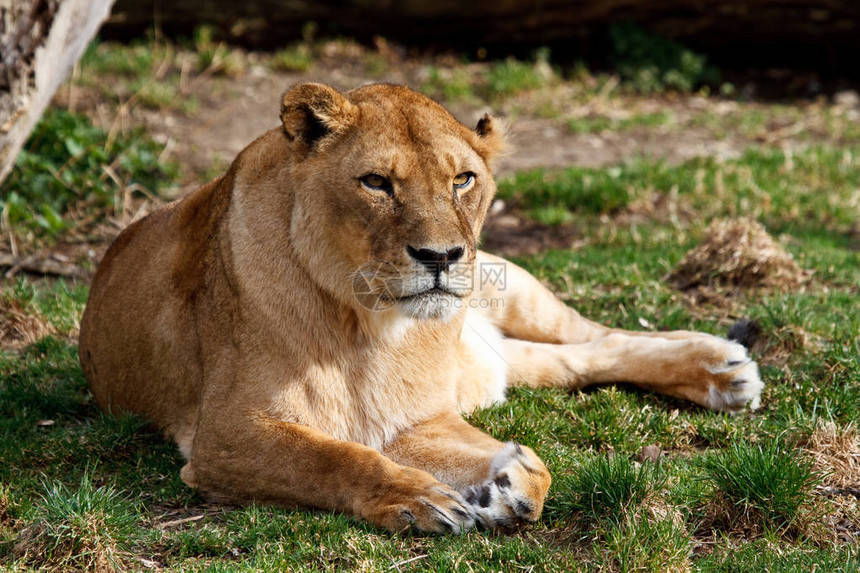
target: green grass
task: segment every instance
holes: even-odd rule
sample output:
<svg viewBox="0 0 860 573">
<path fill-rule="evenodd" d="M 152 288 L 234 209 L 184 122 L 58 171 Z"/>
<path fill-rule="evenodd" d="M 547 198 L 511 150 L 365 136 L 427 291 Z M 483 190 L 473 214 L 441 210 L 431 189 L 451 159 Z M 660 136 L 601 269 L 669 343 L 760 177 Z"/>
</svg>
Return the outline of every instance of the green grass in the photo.
<svg viewBox="0 0 860 573">
<path fill-rule="evenodd" d="M 623 571 L 658 571 L 662 572 L 677 571 L 687 571 L 689 566 L 689 555 L 691 551 L 691 537 L 684 527 L 670 516 L 640 513 L 627 516 L 621 523 L 610 525 L 601 532 L 604 541 L 594 546 L 595 560 L 604 570 Z"/>
<path fill-rule="evenodd" d="M 89 475 L 85 473 L 74 489 L 56 481 L 42 481 L 42 490 L 33 509 L 27 517 L 33 525 L 25 541 L 19 542 L 22 563 L 42 567 L 47 566 L 59 569 L 76 569 L 89 570 L 109 568 L 118 569 L 125 568 L 133 547 L 142 530 L 137 527 L 139 515 L 126 497 L 115 490 L 112 485 L 97 487 L 93 484 Z"/>
<path fill-rule="evenodd" d="M 116 419 L 100 414 L 87 393 L 72 341 L 50 337 L 0 361 L 0 430 L 2 434 L 0 481 L 11 519 L 0 527 L 0 562 L 12 566 L 37 565 L 15 552 L 24 532 L 47 520 L 60 532 L 70 519 L 46 516 L 50 506 L 89 496 L 104 504 L 106 515 L 134 517 L 116 533 L 122 558 L 149 560 L 175 570 L 331 569 L 384 571 L 394 566 L 417 570 L 495 570 L 511 564 L 543 570 L 671 570 L 734 571 L 803 570 L 832 561 L 834 570 L 850 571 L 856 559 L 849 546 L 832 545 L 812 535 L 780 534 L 798 513 L 822 512 L 821 500 L 791 449 L 823 420 L 845 427 L 855 421 L 860 402 L 858 318 L 849 312 L 859 285 L 844 268 L 857 260 L 845 246 L 819 242 L 791 244 L 796 256 L 825 281 L 801 294 L 764 293 L 739 299 L 736 311 L 759 320 L 775 346 L 782 343 L 777 333 L 800 329 L 822 339 L 819 347 L 798 347 L 785 363 L 762 367 L 767 386 L 760 412 L 735 416 L 715 414 L 671 398 L 614 387 L 570 394 L 554 390 L 514 390 L 506 404 L 474 413 L 471 421 L 499 438 L 517 440 L 533 446 L 555 475 L 543 521 L 512 535 L 473 532 L 463 537 L 397 537 L 341 515 L 257 507 L 236 509 L 207 506 L 177 478 L 183 461 L 173 447 L 135 418 Z M 638 317 L 646 318 L 655 329 L 688 327 L 723 334 L 727 326 L 718 307 L 690 307 L 661 280 L 692 242 L 688 234 L 654 223 L 660 237 L 639 237 L 621 230 L 597 245 L 574 252 L 556 251 L 518 260 L 590 316 L 623 327 L 640 328 Z M 73 330 L 87 291 L 78 284 L 18 282 L 5 292 L 53 323 L 61 336 Z M 713 509 L 714 490 L 723 492 L 723 502 L 745 513 L 762 531 L 757 551 L 732 549 L 746 539 L 729 520 L 718 520 L 706 528 L 702 522 Z M 629 461 L 644 445 L 656 445 L 667 453 L 659 468 Z M 715 533 L 711 553 L 690 558 L 693 545 Z M 160 530 L 151 524 L 206 513 L 202 519 Z M 68 564 L 88 558 L 80 550 L 63 546 Z M 39 549 L 48 538 L 46 532 L 32 543 Z M 774 444 L 773 449 L 747 446 L 750 442 Z M 577 214 L 579 223 L 600 215 Z M 39 420 L 54 420 L 51 426 L 38 426 Z"/>
<path fill-rule="evenodd" d="M 556 516 L 560 519 L 578 518 L 588 524 L 593 524 L 607 519 L 617 525 L 627 518 L 651 495 L 663 488 L 665 479 L 655 464 L 637 465 L 625 456 L 599 456 L 585 460 L 572 468 L 571 474 L 560 487 L 564 494 L 557 497 L 554 506 L 549 512 L 549 517 Z"/>
<path fill-rule="evenodd" d="M 666 112 L 638 114 L 627 118 L 619 119 L 601 115 L 593 115 L 569 119 L 566 124 L 570 132 L 577 134 L 590 133 L 598 133 L 606 131 L 618 132 L 641 127 L 649 128 L 658 127 L 667 123 L 670 117 Z"/>
<path fill-rule="evenodd" d="M 499 182 L 499 197 L 513 201 L 529 210 L 536 220 L 545 224 L 551 224 L 555 218 L 570 220 L 570 215 L 577 212 L 596 213 L 611 213 L 631 203 L 631 191 L 628 186 L 631 180 L 640 181 L 638 174 L 646 170 L 638 169 L 639 163 L 622 169 L 610 170 L 601 170 L 573 167 L 556 171 L 549 171 L 542 169 L 518 172 L 512 177 Z M 555 212 L 555 216 L 547 216 Z"/>
<path fill-rule="evenodd" d="M 671 398 L 625 388 L 608 387 L 586 392 L 515 389 L 505 404 L 474 413 L 470 421 L 502 440 L 517 440 L 534 447 L 555 475 L 542 522 L 511 535 L 472 532 L 463 537 L 397 537 L 338 514 L 257 507 L 236 509 L 208 506 L 178 479 L 182 459 L 173 447 L 136 418 L 116 419 L 99 413 L 87 391 L 72 338 L 88 291 L 84 284 L 18 281 L 7 286 L 3 296 L 50 323 L 57 334 L 0 359 L 0 500 L 10 518 L 0 524 L 0 563 L 10 566 L 38 566 L 19 552 L 24 533 L 49 520 L 56 531 L 72 521 L 49 512 L 50 505 L 89 496 L 104 504 L 106 515 L 131 516 L 113 544 L 123 559 L 148 560 L 175 570 L 341 569 L 346 570 L 495 570 L 512 565 L 552 571 L 597 570 L 807 571 L 816 563 L 821 570 L 851 571 L 857 564 L 856 548 L 832 540 L 809 522 L 823 524 L 843 510 L 849 523 L 860 524 L 860 515 L 848 508 L 832 509 L 813 487 L 819 477 L 793 449 L 825 421 L 847 429 L 860 409 L 860 316 L 854 311 L 860 290 L 858 255 L 845 236 L 858 170 L 852 151 L 812 148 L 795 156 L 791 173 L 782 172 L 786 159 L 776 152 L 751 152 L 738 160 L 718 164 L 703 160 L 672 167 L 647 161 L 605 170 L 566 170 L 567 186 L 546 195 L 555 201 L 571 188 L 599 190 L 586 209 L 563 203 L 572 223 L 585 232 L 592 244 L 572 251 L 557 250 L 515 259 L 587 316 L 622 328 L 641 329 L 640 318 L 654 330 L 688 328 L 724 335 L 735 315 L 758 319 L 766 336 L 759 352 L 766 386 L 759 412 L 734 416 L 712 413 Z M 703 233 L 702 217 L 727 213 L 727 205 L 744 201 L 772 228 L 789 236 L 785 246 L 814 278 L 802 292 L 740 292 L 728 308 L 714 303 L 693 306 L 666 285 L 665 276 Z M 620 193 L 678 185 L 677 199 L 686 198 L 700 211 L 684 220 L 653 218 L 631 225 L 610 218 L 632 203 Z M 503 184 L 503 192 L 537 196 L 541 180 L 531 172 Z M 667 452 L 658 467 L 629 461 L 648 444 Z M 703 188 L 715 183 L 722 170 L 722 202 L 709 201 Z M 153 524 L 206 513 L 202 519 L 159 530 Z M 790 209 L 805 197 L 817 226 Z M 82 563 L 82 550 L 64 545 L 66 563 Z M 39 549 L 49 537 L 44 532 L 32 545 Z M 619 197 L 612 211 L 599 207 Z M 704 539 L 708 552 L 692 551 Z M 750 193 L 750 180 L 765 193 Z"/>
<path fill-rule="evenodd" d="M 541 169 L 521 172 L 499 183 L 499 196 L 522 208 L 535 219 L 546 224 L 567 222 L 577 213 L 612 214 L 640 203 L 667 200 L 674 211 L 665 215 L 678 217 L 678 211 L 688 211 L 705 220 L 721 217 L 747 216 L 758 219 L 774 234 L 790 232 L 799 239 L 846 245 L 848 231 L 857 219 L 856 190 L 860 184 L 860 147 L 837 148 L 826 146 L 812 146 L 789 155 L 777 149 L 749 149 L 739 159 L 720 161 L 709 158 L 697 158 L 673 167 L 659 160 L 641 158 L 617 167 L 600 169 L 574 167 L 550 171 Z"/>
<path fill-rule="evenodd" d="M 90 44 L 81 59 L 73 83 L 85 93 L 95 94 L 121 114 L 128 114 L 140 108 L 169 113 L 191 114 L 199 108 L 200 100 L 212 97 L 211 92 L 203 93 L 207 78 L 218 76 L 238 77 L 244 75 L 248 67 L 247 53 L 215 39 L 215 31 L 206 25 L 195 29 L 191 38 L 174 41 L 157 36 L 134 40 L 127 44 L 97 40 Z M 264 60 L 275 67 L 271 57 Z"/>
<path fill-rule="evenodd" d="M 497 103 L 521 93 L 533 91 L 546 86 L 555 80 L 556 76 L 549 62 L 549 54 L 547 50 L 538 50 L 532 61 L 523 61 L 512 57 L 475 67 L 430 65 L 425 68 L 425 77 L 418 88 L 422 92 L 431 97 L 452 102 L 472 102 L 491 101 Z M 476 73 L 476 68 L 482 71 Z"/>
<path fill-rule="evenodd" d="M 161 147 L 138 130 L 113 138 L 103 129 L 93 126 L 86 116 L 50 108 L 38 123 L 17 159 L 14 168 L 0 188 L 0 207 L 12 228 L 25 233 L 56 236 L 77 223 L 69 212 L 76 208 L 89 212 L 120 207 L 126 192 L 156 194 L 174 181 L 178 171 L 176 164 L 160 161 Z"/>
<path fill-rule="evenodd" d="M 663 37 L 651 34 L 631 22 L 611 25 L 610 32 L 612 47 L 612 58 L 619 73 L 634 90 L 644 93 L 651 93 L 672 90 L 687 92 L 706 84 L 714 84 L 719 81 L 720 74 L 714 67 L 708 66 L 706 57 Z"/>
<path fill-rule="evenodd" d="M 269 65 L 276 70 L 281 70 L 289 72 L 305 72 L 309 70 L 313 64 L 318 54 L 316 53 L 315 38 L 317 31 L 317 25 L 313 22 L 308 22 L 303 26 L 302 35 L 302 40 L 272 54 L 269 60 Z"/>
<path fill-rule="evenodd" d="M 764 445 L 753 446 L 736 442 L 725 450 L 704 459 L 704 478 L 714 486 L 715 493 L 729 505 L 729 513 L 735 519 L 748 518 L 751 513 L 760 513 L 762 519 L 767 526 L 786 530 L 796 521 L 802 508 L 811 505 L 814 486 L 820 483 L 823 477 L 813 469 L 811 461 L 798 458 L 796 452 L 786 451 L 776 440 Z"/>
<path fill-rule="evenodd" d="M 290 72 L 305 72 L 310 69 L 314 61 L 314 57 L 309 48 L 306 44 L 297 44 L 274 53 L 271 57 L 271 66 L 277 70 L 282 70 Z"/>
<path fill-rule="evenodd" d="M 524 62 L 511 58 L 492 64 L 486 75 L 486 90 L 491 99 L 513 95 L 521 92 L 540 88 L 548 82 L 549 78 L 542 72 L 541 68 L 548 69 L 551 73 L 551 68 L 548 68 L 548 52 L 542 52 L 537 54 L 534 62 Z"/>
<path fill-rule="evenodd" d="M 812 571 L 824 571 L 835 573 L 848 573 L 860 570 L 860 558 L 855 548 L 847 547 L 834 551 L 812 548 L 802 549 L 777 547 L 773 542 L 763 540 L 750 543 L 744 543 L 732 548 L 722 548 L 698 562 L 701 573 L 771 573 L 777 571 L 781 573 L 808 573 Z"/>
<path fill-rule="evenodd" d="M 475 100 L 476 95 L 474 81 L 470 74 L 466 71 L 461 69 L 442 69 L 436 66 L 428 66 L 427 71 L 427 78 L 419 88 L 421 92 L 431 97 L 443 99 L 450 102 Z"/>
<path fill-rule="evenodd" d="M 107 74 L 132 78 L 138 78 L 149 74 L 160 58 L 164 56 L 165 45 L 149 41 L 136 41 L 126 45 L 103 42 L 94 42 L 90 44 L 82 57 L 80 66 L 89 72 L 100 75 Z"/>
</svg>

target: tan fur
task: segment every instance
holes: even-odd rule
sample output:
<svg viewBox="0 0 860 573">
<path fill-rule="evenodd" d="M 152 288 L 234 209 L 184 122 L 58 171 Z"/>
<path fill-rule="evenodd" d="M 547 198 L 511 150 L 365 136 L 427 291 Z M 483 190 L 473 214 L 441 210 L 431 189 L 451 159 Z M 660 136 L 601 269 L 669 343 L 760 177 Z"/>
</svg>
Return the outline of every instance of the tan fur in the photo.
<svg viewBox="0 0 860 573">
<path fill-rule="evenodd" d="M 459 413 L 502 400 L 507 384 L 583 386 L 594 382 L 629 381 L 720 409 L 736 409 L 757 398 L 761 387 L 754 365 L 736 345 L 704 334 L 674 333 L 653 337 L 612 331 L 581 318 L 522 270 L 476 249 L 476 241 L 495 190 L 490 165 L 504 138 L 489 116 L 470 131 L 425 97 L 398 86 L 367 86 L 343 94 L 319 84 L 302 84 L 285 93 L 281 109 L 282 126 L 266 133 L 239 154 L 227 174 L 127 228 L 109 249 L 96 276 L 81 327 L 80 360 L 96 400 L 105 410 L 143 414 L 174 439 L 187 459 L 181 478 L 216 499 L 332 509 L 360 516 L 386 528 L 462 532 L 477 524 L 488 527 L 538 519 L 551 480 L 535 452 L 518 444 L 504 444 L 468 425 Z M 507 286 L 475 284 L 476 267 L 487 262 L 506 266 Z M 371 308 L 356 296 L 356 279 L 367 279 L 380 306 Z M 443 290 L 457 269 L 466 269 L 467 284 Z M 372 187 L 368 174 L 387 178 L 389 188 Z M 441 266 L 426 263 L 427 253 L 445 253 Z M 491 297 L 499 304 L 489 309 L 476 304 Z M 469 180 L 471 185 L 454 190 L 454 182 Z M 388 270 L 366 272 L 369 263 Z"/>
</svg>

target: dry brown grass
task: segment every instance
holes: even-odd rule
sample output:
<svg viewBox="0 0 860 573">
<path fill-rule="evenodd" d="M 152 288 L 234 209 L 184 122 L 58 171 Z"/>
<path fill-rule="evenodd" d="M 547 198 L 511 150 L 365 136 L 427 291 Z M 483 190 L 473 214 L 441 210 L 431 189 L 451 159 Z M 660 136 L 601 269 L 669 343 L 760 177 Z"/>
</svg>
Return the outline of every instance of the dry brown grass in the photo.
<svg viewBox="0 0 860 573">
<path fill-rule="evenodd" d="M 18 349 L 30 344 L 50 334 L 56 334 L 56 329 L 33 309 L 27 308 L 19 301 L 10 297 L 0 297 L 0 348 L 7 349 Z"/>
<path fill-rule="evenodd" d="M 0 484 L 0 534 L 2 534 L 4 528 L 11 526 L 13 520 L 9 513 L 12 505 L 12 501 L 10 498 L 10 488 L 4 484 Z"/>
<path fill-rule="evenodd" d="M 743 504 L 738 505 L 720 492 L 715 492 L 703 507 L 696 534 L 697 542 L 706 546 L 717 546 L 725 536 L 735 539 L 749 541 L 765 538 L 768 531 L 784 539 L 804 539 L 813 544 L 819 546 L 837 542 L 840 537 L 837 525 L 851 520 L 845 516 L 852 515 L 851 509 L 844 504 L 816 495 L 810 504 L 804 506 L 790 523 L 776 528 L 768 528 L 766 516 L 760 509 Z"/>
<path fill-rule="evenodd" d="M 718 220 L 711 224 L 701 245 L 688 252 L 668 278 L 675 289 L 684 290 L 700 287 L 758 288 L 771 288 L 781 290 L 799 287 L 806 282 L 807 276 L 788 253 L 770 237 L 764 227 L 754 220 L 742 218 L 733 220 Z"/>
<path fill-rule="evenodd" d="M 792 357 L 807 354 L 814 354 L 820 352 L 824 346 L 822 338 L 795 324 L 778 328 L 766 336 L 761 337 L 753 346 L 752 352 L 757 356 L 760 365 L 777 366 L 786 366 Z"/>
<path fill-rule="evenodd" d="M 800 447 L 813 461 L 815 469 L 826 474 L 825 481 L 828 485 L 841 488 L 854 488 L 860 491 L 860 431 L 853 425 L 841 428 L 832 423 L 823 423 L 818 426 L 809 437 L 801 442 Z"/>
<path fill-rule="evenodd" d="M 39 571 L 59 572 L 72 571 L 83 571 L 99 573 L 113 573 L 119 571 L 128 570 L 128 556 L 119 550 L 109 537 L 104 538 L 86 535 L 80 536 L 74 531 L 70 529 L 64 537 L 60 538 L 48 531 L 49 525 L 38 523 L 21 531 L 15 544 L 12 548 L 12 555 Z M 91 516 L 85 525 L 92 533 L 104 529 L 105 525 L 95 516 Z"/>
<path fill-rule="evenodd" d="M 860 434 L 854 426 L 839 429 L 835 424 L 827 423 L 817 427 L 809 437 L 798 443 L 799 453 L 812 460 L 814 470 L 824 477 L 824 486 L 818 486 L 810 502 L 804 505 L 793 520 L 776 531 L 782 538 L 803 538 L 816 545 L 855 543 L 860 539 L 860 500 L 857 496 L 860 491 Z M 730 532 L 732 538 L 744 540 L 761 539 L 766 532 L 765 525 L 767 521 L 760 509 L 744 504 L 738 504 L 729 499 L 721 491 L 714 491 L 704 506 L 696 536 L 699 543 L 704 546 L 716 545 L 720 535 Z"/>
</svg>

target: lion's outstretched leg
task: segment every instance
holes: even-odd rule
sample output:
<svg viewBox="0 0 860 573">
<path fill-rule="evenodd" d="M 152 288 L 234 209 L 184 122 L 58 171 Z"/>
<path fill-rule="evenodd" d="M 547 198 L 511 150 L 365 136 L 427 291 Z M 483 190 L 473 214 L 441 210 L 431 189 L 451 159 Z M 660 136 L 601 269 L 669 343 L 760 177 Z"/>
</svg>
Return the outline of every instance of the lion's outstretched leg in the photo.
<svg viewBox="0 0 860 573">
<path fill-rule="evenodd" d="M 482 304 L 475 305 L 479 312 L 508 337 L 531 341 L 557 344 L 586 342 L 609 334 L 610 329 L 583 317 L 576 311 L 566 305 L 529 273 L 520 267 L 504 259 L 481 251 L 476 260 L 475 280 L 477 289 L 472 296 Z"/>
<path fill-rule="evenodd" d="M 607 327 L 586 318 L 563 302 L 527 271 L 505 259 L 479 251 L 477 272 L 483 274 L 473 298 L 479 299 L 480 304 L 475 305 L 477 311 L 499 329 L 507 337 L 530 341 L 557 344 L 574 344 L 588 342 L 615 333 L 622 333 L 630 336 L 653 337 L 668 339 L 714 338 L 706 334 L 688 331 L 654 332 L 628 331 Z"/>
<path fill-rule="evenodd" d="M 738 411 L 748 404 L 753 409 L 758 407 L 762 385 L 756 363 L 750 360 L 743 346 L 714 337 L 703 336 L 687 339 L 673 339 L 634 336 L 616 332 L 586 343 L 557 345 L 509 339 L 503 341 L 505 358 L 509 365 L 508 386 L 523 385 L 533 387 L 561 386 L 579 389 L 594 384 L 617 382 L 629 382 L 650 390 L 688 400 L 709 408 L 722 411 Z"/>
<path fill-rule="evenodd" d="M 385 447 L 384 453 L 399 463 L 423 469 L 461 493 L 475 512 L 480 523 L 486 527 L 509 526 L 521 521 L 533 521 L 539 518 L 551 480 L 548 470 L 531 449 L 511 442 L 502 443 L 466 423 L 460 416 L 452 413 L 440 415 L 405 432 Z"/>
<path fill-rule="evenodd" d="M 191 460 L 182 470 L 182 480 L 219 501 L 271 503 L 284 506 L 301 506 L 340 511 L 357 516 L 393 531 L 413 528 L 424 531 L 460 533 L 475 526 L 476 513 L 462 495 L 425 471 L 396 463 L 375 450 L 359 444 L 338 440 L 310 427 L 280 421 L 261 414 L 246 417 L 237 424 L 212 425 L 209 433 L 205 427 L 198 429 Z"/>
<path fill-rule="evenodd" d="M 508 337 L 503 342 L 505 359 L 508 364 L 508 385 L 584 387 L 593 384 L 615 382 L 630 382 L 647 389 L 690 400 L 712 409 L 734 411 L 746 406 L 757 407 L 763 386 L 756 366 L 742 345 L 708 334 L 685 331 L 661 332 L 636 332 L 609 328 L 586 319 L 562 302 L 529 273 L 504 259 L 480 252 L 479 264 L 498 265 L 504 269 L 504 280 L 484 282 L 475 296 L 496 302 L 491 305 L 479 305 L 479 311 Z"/>
</svg>

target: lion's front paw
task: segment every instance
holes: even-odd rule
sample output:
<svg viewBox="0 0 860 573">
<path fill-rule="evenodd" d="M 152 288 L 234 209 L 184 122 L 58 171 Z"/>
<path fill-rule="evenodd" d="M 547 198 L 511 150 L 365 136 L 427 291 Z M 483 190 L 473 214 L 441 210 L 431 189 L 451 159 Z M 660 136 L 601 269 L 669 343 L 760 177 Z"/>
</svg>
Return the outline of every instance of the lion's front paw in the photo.
<svg viewBox="0 0 860 573">
<path fill-rule="evenodd" d="M 361 515 L 370 521 L 393 531 L 402 531 L 408 529 L 427 532 L 461 534 L 473 528 L 476 521 L 476 515 L 471 505 L 457 492 L 437 481 L 423 471 L 405 468 L 397 485 L 384 494 L 367 503 Z"/>
<path fill-rule="evenodd" d="M 481 484 L 467 487 L 462 493 L 476 514 L 478 523 L 487 528 L 498 526 L 512 526 L 521 521 L 535 521 L 540 516 L 545 498 L 551 481 L 550 474 L 542 462 L 532 450 L 509 441 L 505 446 L 492 460 L 489 479 Z"/>
<path fill-rule="evenodd" d="M 760 396 L 764 386 L 759 374 L 758 365 L 748 356 L 746 348 L 737 343 L 719 340 L 720 346 L 717 353 L 717 359 L 705 366 L 712 377 L 704 405 L 719 411 L 737 412 L 747 406 L 752 410 L 758 409 L 760 402 Z"/>
</svg>

